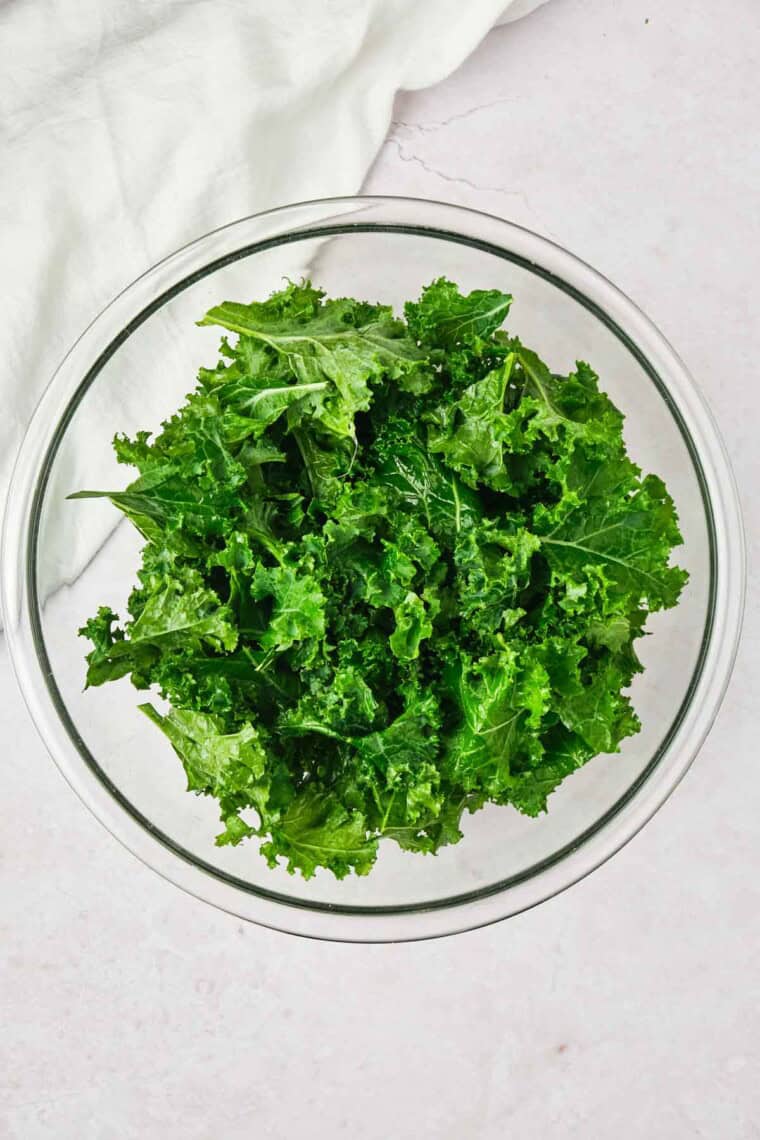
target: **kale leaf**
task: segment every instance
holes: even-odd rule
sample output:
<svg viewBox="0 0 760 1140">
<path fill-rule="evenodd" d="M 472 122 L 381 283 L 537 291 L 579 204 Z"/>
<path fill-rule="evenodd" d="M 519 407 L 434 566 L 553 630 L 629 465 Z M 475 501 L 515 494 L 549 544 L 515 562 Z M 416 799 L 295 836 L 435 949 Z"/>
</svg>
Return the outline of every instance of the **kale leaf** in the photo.
<svg viewBox="0 0 760 1140">
<path fill-rule="evenodd" d="M 291 284 L 261 303 L 222 302 L 199 322 L 225 329 L 217 364 L 200 370 L 196 388 L 158 433 L 115 438 L 116 456 L 138 474 L 124 490 L 79 492 L 71 498 L 108 497 L 146 539 L 140 568 L 122 620 L 104 606 L 79 631 L 91 642 L 85 683 L 91 688 L 124 677 L 170 702 L 164 715 L 149 703 L 139 706 L 166 736 L 186 771 L 188 790 L 219 800 L 224 845 L 257 837 L 265 860 L 307 877 L 324 867 L 339 877 L 370 872 L 383 838 L 411 852 L 432 853 L 461 837 L 461 817 L 491 801 L 537 816 L 559 782 L 599 752 L 613 752 L 640 727 L 627 690 L 641 666 L 634 648 L 650 612 L 676 605 L 687 576 L 669 558 L 681 540 L 675 506 L 658 476 L 643 475 L 625 453 L 622 416 L 583 361 L 570 376 L 555 375 L 530 348 L 501 330 L 512 297 L 493 289 L 465 294 L 441 277 L 397 318 L 388 306 L 327 297 L 309 283 Z"/>
</svg>

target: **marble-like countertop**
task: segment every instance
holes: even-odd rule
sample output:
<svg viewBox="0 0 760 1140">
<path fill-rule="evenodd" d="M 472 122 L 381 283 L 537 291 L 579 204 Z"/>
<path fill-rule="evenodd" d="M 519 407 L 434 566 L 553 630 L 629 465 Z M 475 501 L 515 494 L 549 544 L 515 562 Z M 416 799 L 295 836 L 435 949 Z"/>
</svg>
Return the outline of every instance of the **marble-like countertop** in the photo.
<svg viewBox="0 0 760 1140">
<path fill-rule="evenodd" d="M 574 1140 L 745 1140 L 760 1136 L 760 751 L 755 723 L 760 685 L 760 609 L 751 579 L 745 635 L 733 682 L 718 722 L 689 775 L 657 817 L 618 857 L 564 895 L 506 924 L 436 943 L 370 948 L 309 943 L 248 926 L 192 899 L 147 870 L 108 836 L 68 790 L 44 752 L 13 688 L 5 648 L 0 654 L 3 821 L 0 850 L 0 1137 L 16 1140 L 185 1140 L 355 1136 L 368 1140 L 499 1140 L 503 1137 Z M 606 273 L 646 309 L 683 355 L 706 392 L 728 443 L 744 499 L 751 561 L 759 555 L 760 324 L 755 288 L 760 258 L 760 10 L 756 0 L 671 0 L 646 6 L 638 0 L 553 0 L 517 25 L 494 30 L 460 71 L 435 89 L 398 98 L 391 133 L 367 182 L 367 190 L 448 199 L 509 217 L 556 239 Z"/>
</svg>

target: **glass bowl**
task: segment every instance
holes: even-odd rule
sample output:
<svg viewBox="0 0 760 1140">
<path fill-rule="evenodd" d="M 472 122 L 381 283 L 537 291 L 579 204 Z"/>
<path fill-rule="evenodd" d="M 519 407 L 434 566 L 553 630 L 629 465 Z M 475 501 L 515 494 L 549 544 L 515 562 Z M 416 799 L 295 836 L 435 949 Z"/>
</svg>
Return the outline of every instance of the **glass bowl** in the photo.
<svg viewBox="0 0 760 1140">
<path fill-rule="evenodd" d="M 39 732 L 68 782 L 108 829 L 143 861 L 196 896 L 251 921 L 298 934 L 338 940 L 390 941 L 438 936 L 499 920 L 545 900 L 597 867 L 635 834 L 679 782 L 711 726 L 729 678 L 741 624 L 744 564 L 741 517 L 727 456 L 710 414 L 681 361 L 645 316 L 607 280 L 557 245 L 504 220 L 449 205 L 393 198 L 349 198 L 299 204 L 254 216 L 212 232 L 158 264 L 119 295 L 85 332 L 58 369 L 37 410 L 17 460 L 6 516 L 3 561 L 3 595 L 6 627 L 18 679 Z M 308 882 L 268 868 L 252 843 L 217 849 L 218 809 L 215 801 L 186 793 L 183 769 L 162 734 L 135 710 L 141 697 L 126 680 L 83 693 L 85 645 L 76 630 L 100 603 L 122 611 L 137 565 L 140 538 L 106 501 L 66 502 L 66 494 L 79 488 L 123 486 L 129 473 L 116 467 L 110 443 L 115 432 L 157 427 L 192 387 L 198 366 L 215 362 L 218 333 L 193 323 L 220 299 L 255 299 L 306 273 L 333 295 L 350 295 L 399 305 L 435 277 L 446 275 L 465 288 L 501 288 L 515 295 L 508 328 L 538 349 L 554 370 L 568 372 L 579 357 L 590 362 L 626 416 L 626 440 L 637 463 L 664 478 L 678 506 L 685 542 L 676 555 L 691 577 L 679 607 L 651 618 L 640 650 L 646 669 L 633 683 L 632 698 L 644 728 L 616 754 L 598 756 L 551 795 L 549 813 L 534 821 L 509 808 L 490 807 L 463 820 L 464 840 L 432 857 L 407 854 L 387 842 L 370 876 L 337 881 L 326 871 Z"/>
</svg>

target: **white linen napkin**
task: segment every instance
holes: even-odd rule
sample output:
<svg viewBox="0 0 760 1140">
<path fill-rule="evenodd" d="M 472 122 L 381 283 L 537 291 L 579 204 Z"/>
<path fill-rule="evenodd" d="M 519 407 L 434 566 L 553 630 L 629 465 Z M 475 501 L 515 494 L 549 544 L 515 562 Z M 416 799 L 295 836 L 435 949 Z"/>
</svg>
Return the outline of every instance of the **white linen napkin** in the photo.
<svg viewBox="0 0 760 1140">
<path fill-rule="evenodd" d="M 81 331 L 114 294 L 161 257 L 204 232 L 239 217 L 291 201 L 356 193 L 387 131 L 396 90 L 421 88 L 442 79 L 466 57 L 502 13 L 504 0 L 281 0 L 255 0 L 84 0 L 7 0 L 0 4 L 0 37 L 4 60 L 0 76 L 0 245 L 5 302 L 0 332 L 0 505 L 4 500 L 13 459 L 31 413 L 59 361 Z M 523 15 L 543 0 L 514 0 L 505 16 Z"/>
</svg>

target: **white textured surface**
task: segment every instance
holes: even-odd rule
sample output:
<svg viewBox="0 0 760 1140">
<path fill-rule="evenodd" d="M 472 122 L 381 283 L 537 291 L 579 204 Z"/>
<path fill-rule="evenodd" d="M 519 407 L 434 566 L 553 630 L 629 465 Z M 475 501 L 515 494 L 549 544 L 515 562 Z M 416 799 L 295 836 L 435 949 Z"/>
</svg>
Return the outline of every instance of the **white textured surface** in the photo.
<svg viewBox="0 0 760 1140">
<path fill-rule="evenodd" d="M 499 1140 L 507 1135 L 568 1140 L 745 1140 L 760 1136 L 760 924 L 757 695 L 760 685 L 760 610 L 752 579 L 745 634 L 733 685 L 712 735 L 687 779 L 646 830 L 613 861 L 558 899 L 506 924 L 438 943 L 376 948 L 317 945 L 252 928 L 180 894 L 111 841 L 62 783 L 24 715 L 2 657 L 3 823 L 0 839 L 0 1137 L 15 1140 L 173 1140 L 361 1136 L 366 1140 Z M 524 22 L 494 32 L 460 72 L 436 89 L 397 100 L 394 131 L 369 180 L 369 190 L 445 198 L 509 216 L 561 241 L 609 275 L 644 306 L 680 350 L 706 390 L 729 445 L 743 493 L 752 566 L 760 553 L 758 446 L 760 331 L 755 299 L 760 239 L 760 95 L 760 10 L 756 0 L 674 0 L 645 9 L 637 0 L 554 0 Z"/>
</svg>

